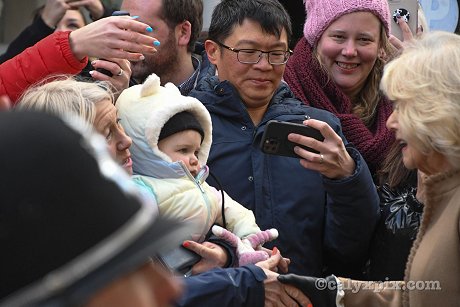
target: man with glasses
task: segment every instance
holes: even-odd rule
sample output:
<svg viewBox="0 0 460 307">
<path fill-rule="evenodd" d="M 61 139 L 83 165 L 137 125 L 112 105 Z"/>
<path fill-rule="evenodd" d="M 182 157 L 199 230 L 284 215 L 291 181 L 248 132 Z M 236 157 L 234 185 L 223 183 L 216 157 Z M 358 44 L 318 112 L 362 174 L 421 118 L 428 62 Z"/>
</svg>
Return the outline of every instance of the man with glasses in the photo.
<svg viewBox="0 0 460 307">
<path fill-rule="evenodd" d="M 240 63 L 247 64 L 258 64 L 263 54 L 267 54 L 268 62 L 273 65 L 281 65 L 286 63 L 289 57 L 292 53 L 292 50 L 285 51 L 281 50 L 263 51 L 255 49 L 238 49 L 227 46 L 220 42 L 216 41 L 218 45 L 224 48 L 234 52 L 237 54 L 237 59 Z"/>
<path fill-rule="evenodd" d="M 327 272 L 350 276 L 356 275 L 365 260 L 374 227 L 378 218 L 378 196 L 366 164 L 359 153 L 343 136 L 339 120 L 329 112 L 306 106 L 294 96 L 282 79 L 285 66 L 292 52 L 288 47 L 291 34 L 291 26 L 289 16 L 281 4 L 275 0 L 223 0 L 214 9 L 208 37 L 205 44 L 208 59 L 217 69 L 217 74 L 205 77 L 190 94 L 202 101 L 211 114 L 213 126 L 213 141 L 209 157 L 208 164 L 228 194 L 254 212 L 257 222 L 262 229 L 277 228 L 280 233 L 279 240 L 266 245 L 270 248 L 277 247 L 284 256 L 292 259 L 288 270 L 293 273 L 320 276 Z M 319 153 L 309 152 L 300 148 L 296 149 L 299 159 L 264 154 L 259 147 L 262 136 L 269 120 L 276 120 L 302 123 L 307 118 L 311 118 L 305 123 L 319 130 L 324 137 L 323 143 L 301 135 L 291 135 L 290 140 L 316 149 Z M 216 186 L 215 182 L 209 180 L 212 185 Z"/>
</svg>

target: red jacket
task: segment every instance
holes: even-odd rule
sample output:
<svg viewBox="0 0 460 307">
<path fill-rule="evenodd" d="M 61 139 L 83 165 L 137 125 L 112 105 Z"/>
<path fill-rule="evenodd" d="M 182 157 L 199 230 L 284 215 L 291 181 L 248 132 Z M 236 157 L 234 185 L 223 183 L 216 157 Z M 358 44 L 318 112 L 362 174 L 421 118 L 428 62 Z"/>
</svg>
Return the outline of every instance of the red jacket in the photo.
<svg viewBox="0 0 460 307">
<path fill-rule="evenodd" d="M 70 48 L 69 35 L 71 31 L 63 32 L 57 31 L 25 50 L 20 54 L 0 65 L 0 95 L 8 95 L 14 105 L 25 90 L 31 85 L 52 74 L 78 74 L 86 65 L 88 60 L 86 56 L 82 61 L 78 61 L 73 54 Z"/>
</svg>

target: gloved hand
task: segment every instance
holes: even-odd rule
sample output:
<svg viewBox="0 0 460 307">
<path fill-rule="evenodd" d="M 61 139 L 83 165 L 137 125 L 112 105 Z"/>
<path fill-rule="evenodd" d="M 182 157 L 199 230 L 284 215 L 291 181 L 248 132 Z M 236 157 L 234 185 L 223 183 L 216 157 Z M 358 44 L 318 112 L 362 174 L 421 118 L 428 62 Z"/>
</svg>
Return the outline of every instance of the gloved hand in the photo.
<svg viewBox="0 0 460 307">
<path fill-rule="evenodd" d="M 304 276 L 301 276 L 293 274 L 287 274 L 285 275 L 279 275 L 278 280 L 283 283 L 289 284 L 294 286 L 300 290 L 309 298 L 312 303 L 313 307 L 326 307 L 337 306 L 338 285 L 337 280 L 333 274 L 324 278 L 320 278 Z"/>
<path fill-rule="evenodd" d="M 241 239 L 234 234 L 224 228 L 217 225 L 213 225 L 212 230 L 213 234 L 222 239 L 226 241 L 236 248 L 236 252 L 238 257 L 238 265 L 241 266 L 248 264 L 254 264 L 260 261 L 263 261 L 269 258 L 270 255 L 265 251 L 261 250 L 255 250 L 263 244 L 270 241 L 275 240 L 278 236 L 278 231 L 274 229 L 265 230 L 255 234 L 252 234 L 243 239 Z"/>
</svg>

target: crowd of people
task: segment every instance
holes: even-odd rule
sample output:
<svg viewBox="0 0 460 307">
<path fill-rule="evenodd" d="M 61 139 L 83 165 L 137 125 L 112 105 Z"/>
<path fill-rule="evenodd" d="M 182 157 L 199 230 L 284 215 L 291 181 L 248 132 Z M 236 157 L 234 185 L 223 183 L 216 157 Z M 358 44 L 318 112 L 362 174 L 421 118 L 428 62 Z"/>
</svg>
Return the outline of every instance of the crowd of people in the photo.
<svg viewBox="0 0 460 307">
<path fill-rule="evenodd" d="M 0 306 L 265 306 L 456 306 L 460 300 L 459 170 L 460 148 L 460 36 L 452 33 L 423 31 L 413 34 L 401 16 L 395 17 L 404 35 L 403 42 L 391 34 L 392 15 L 386 0 L 310 0 L 298 1 L 304 11 L 303 33 L 291 2 L 272 0 L 222 0 L 214 9 L 206 37 L 202 40 L 203 0 L 123 0 L 119 8 L 108 8 L 99 0 L 49 0 L 37 10 L 33 23 L 18 36 L 0 58 L 0 121 L 1 189 L 4 200 L 0 206 L 0 241 L 6 257 L 0 269 L 2 280 Z M 278 142 L 290 145 L 298 158 L 264 153 L 259 146 L 270 121 L 298 123 L 320 131 L 323 141 L 293 132 Z M 164 257 L 173 262 L 186 261 L 188 273 L 164 266 Z"/>
</svg>

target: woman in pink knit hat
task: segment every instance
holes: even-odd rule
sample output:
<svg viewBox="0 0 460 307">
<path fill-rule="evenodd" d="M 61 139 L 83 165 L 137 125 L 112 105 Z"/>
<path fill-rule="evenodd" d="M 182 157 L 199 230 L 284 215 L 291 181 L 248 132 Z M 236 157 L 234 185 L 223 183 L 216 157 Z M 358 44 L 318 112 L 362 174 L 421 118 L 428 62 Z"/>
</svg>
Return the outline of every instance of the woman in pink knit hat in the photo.
<svg viewBox="0 0 460 307">
<path fill-rule="evenodd" d="M 290 274 L 278 276 L 278 280 L 295 286 L 308 296 L 314 307 L 326 306 L 359 307 L 363 306 L 392 307 L 425 307 L 440 306 L 444 307 L 459 306 L 460 298 L 460 239 L 459 235 L 460 213 L 460 122 L 459 118 L 460 106 L 460 36 L 452 33 L 437 31 L 425 36 L 404 50 L 398 58 L 387 64 L 380 87 L 393 102 L 394 110 L 387 121 L 387 128 L 394 131 L 399 144 L 403 163 L 407 169 L 418 169 L 424 173 L 422 183 L 424 190 L 424 210 L 420 227 L 415 241 L 412 246 L 405 270 L 404 278 L 366 282 L 331 276 L 320 278 L 301 276 Z"/>
<path fill-rule="evenodd" d="M 399 143 L 395 143 L 393 132 L 386 128 L 385 124 L 392 111 L 391 102 L 378 90 L 385 63 L 394 55 L 396 48 L 402 48 L 402 42 L 390 34 L 390 26 L 391 16 L 387 0 L 305 0 L 307 17 L 304 28 L 304 36 L 298 43 L 286 67 L 284 78 L 296 96 L 307 104 L 319 108 L 325 109 L 336 115 L 341 121 L 343 132 L 349 142 L 355 145 L 366 161 L 377 184 L 381 203 L 381 218 L 376 229 L 370 250 L 370 257 L 364 278 L 374 280 L 400 280 L 404 275 L 404 270 L 411 246 L 420 224 L 421 212 L 423 208 L 422 190 L 417 183 L 417 170 L 408 170 L 403 166 Z M 403 222 L 396 223 L 396 206 L 409 213 Z M 405 23 L 400 22 L 401 29 L 410 27 Z M 410 32 L 404 39 L 412 39 Z"/>
<path fill-rule="evenodd" d="M 296 96 L 308 105 L 327 110 L 339 117 L 347 140 L 354 144 L 364 157 L 372 173 L 375 174 L 380 167 L 389 147 L 394 141 L 394 135 L 384 125 L 392 110 L 389 100 L 384 97 L 379 90 L 379 84 L 385 62 L 394 52 L 394 48 L 389 41 L 391 18 L 387 0 L 305 0 L 307 17 L 304 28 L 304 36 L 298 43 L 286 67 L 284 78 Z"/>
</svg>

